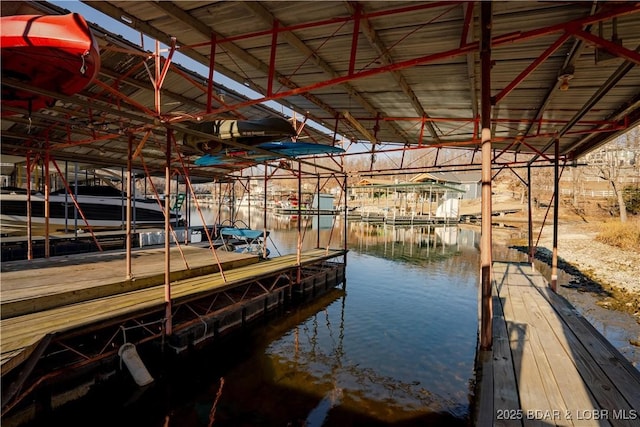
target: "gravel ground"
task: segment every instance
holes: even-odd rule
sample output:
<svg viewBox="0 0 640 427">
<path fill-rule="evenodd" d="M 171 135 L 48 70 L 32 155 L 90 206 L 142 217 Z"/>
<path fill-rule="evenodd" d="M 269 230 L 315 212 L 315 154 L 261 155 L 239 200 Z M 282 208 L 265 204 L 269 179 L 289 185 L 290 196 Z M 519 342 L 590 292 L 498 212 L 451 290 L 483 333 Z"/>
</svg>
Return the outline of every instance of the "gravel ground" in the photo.
<svg viewBox="0 0 640 427">
<path fill-rule="evenodd" d="M 640 323 L 640 249 L 636 251 L 624 250 L 596 241 L 597 230 L 591 224 L 570 223 L 559 225 L 558 230 L 559 237 L 558 250 L 558 256 L 568 264 L 576 269 L 589 280 L 575 280 L 568 285 L 579 290 L 590 291 L 601 296 L 600 305 L 626 312 L 635 316 L 636 320 Z M 543 233 L 539 243 L 539 250 L 550 253 L 553 246 L 552 233 L 552 228 Z"/>
<path fill-rule="evenodd" d="M 596 241 L 598 224 L 564 220 L 558 227 L 558 293 L 565 298 L 631 362 L 640 371 L 640 248 L 636 251 L 624 250 Z M 551 265 L 553 242 L 553 225 L 545 227 L 539 241 L 536 256 L 538 269 L 549 279 L 551 274 Z M 521 246 L 523 241 L 521 232 L 518 237 L 512 236 L 511 245 L 526 253 L 526 246 Z"/>
</svg>

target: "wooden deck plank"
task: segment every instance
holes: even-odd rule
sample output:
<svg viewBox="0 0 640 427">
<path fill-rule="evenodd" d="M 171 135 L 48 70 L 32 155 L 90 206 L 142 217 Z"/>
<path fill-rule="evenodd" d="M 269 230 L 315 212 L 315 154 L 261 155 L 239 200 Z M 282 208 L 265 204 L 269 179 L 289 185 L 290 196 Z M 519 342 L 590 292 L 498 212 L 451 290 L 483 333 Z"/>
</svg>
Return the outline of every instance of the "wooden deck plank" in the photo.
<svg viewBox="0 0 640 427">
<path fill-rule="evenodd" d="M 536 283 L 544 283 L 544 278 L 537 272 L 531 272 L 529 266 L 525 268 L 529 271 L 524 271 L 522 266 L 509 264 L 510 271 L 504 272 L 510 275 L 513 285 L 509 286 L 509 292 L 514 296 L 520 292 L 526 294 L 520 298 L 528 299 L 530 307 L 537 305 L 540 310 L 537 316 L 531 319 L 527 319 L 532 334 L 542 333 L 541 341 L 545 344 L 538 354 L 540 359 L 544 357 L 553 361 L 554 370 L 546 374 L 556 376 L 556 382 L 561 385 L 561 392 L 566 408 L 569 412 L 560 412 L 560 420 L 554 420 L 555 423 L 571 418 L 573 425 L 585 427 L 607 426 L 611 424 L 606 420 L 590 419 L 587 415 L 578 419 L 582 411 L 592 411 L 585 414 L 590 414 L 600 409 L 597 402 L 577 367 L 574 354 L 563 343 L 570 331 L 566 330 L 558 322 L 553 310 L 532 285 Z M 515 314 L 521 318 L 526 318 L 526 311 L 522 311 Z M 550 406 L 534 408 L 545 410 L 544 408 L 559 410 Z M 542 389 L 538 393 L 546 393 L 546 390 Z M 546 316 L 540 315 L 543 310 Z"/>
<path fill-rule="evenodd" d="M 55 257 L 48 259 L 38 259 L 30 261 L 15 261 L 2 264 L 2 282 L 0 286 L 3 293 L 3 301 L 75 290 L 110 283 L 120 282 L 126 280 L 126 259 L 123 250 L 106 253 L 79 254 L 72 257 Z M 145 277 L 154 276 L 164 271 L 164 251 L 159 249 L 140 249 L 132 252 L 131 260 L 133 277 L 138 280 Z M 181 248 L 190 269 L 213 265 L 217 264 L 212 252 L 206 247 L 189 245 Z M 187 270 L 179 250 L 173 246 L 171 250 L 170 269 L 175 273 Z M 244 259 L 258 260 L 254 255 L 217 251 L 218 258 L 221 263 Z M 42 275 L 42 269 L 46 269 L 47 275 Z M 67 280 L 70 275 L 74 277 L 73 281 Z"/>
<path fill-rule="evenodd" d="M 517 286 L 519 296 L 515 288 L 510 288 L 512 298 L 520 298 L 521 306 L 524 310 L 519 314 L 527 323 L 529 332 L 532 354 L 539 369 L 543 388 L 540 392 L 544 393 L 549 403 L 548 407 L 540 407 L 536 409 L 548 408 L 552 412 L 555 424 L 565 426 L 576 425 L 568 415 L 572 408 L 592 407 L 593 403 L 590 394 L 585 390 L 578 372 L 570 359 L 559 344 L 553 332 L 546 322 L 542 321 L 542 317 L 538 309 L 539 296 L 533 295 L 529 292 L 529 287 Z M 585 425 L 598 425 L 591 422 Z"/>
<path fill-rule="evenodd" d="M 504 313 L 518 386 L 519 398 L 524 416 L 523 421 L 523 426 L 543 426 L 543 421 L 535 417 L 527 417 L 528 411 L 543 410 L 551 409 L 551 405 L 544 390 L 540 373 L 531 341 L 535 332 L 529 323 L 523 317 L 524 307 L 516 293 L 517 287 L 507 281 L 507 286 L 503 287 L 501 294 L 504 298 Z"/>
<path fill-rule="evenodd" d="M 600 334 L 563 299 L 548 289 L 548 285 L 542 274 L 532 271 L 528 264 L 495 262 L 494 267 L 494 342 L 492 367 L 483 366 L 483 370 L 493 370 L 494 412 L 505 398 L 502 388 L 513 389 L 508 380 L 503 380 L 503 385 L 497 387 L 498 376 L 509 372 L 501 356 L 504 352 L 501 325 L 505 325 L 509 335 L 511 353 L 523 425 L 630 426 L 639 424 L 640 373 Z M 484 413 L 490 406 L 484 402 L 477 419 L 487 419 Z M 494 426 L 504 421 L 494 419 Z M 485 384 L 480 384 L 480 389 L 486 389 Z"/>
<path fill-rule="evenodd" d="M 517 385 L 507 327 L 504 318 L 502 302 L 496 290 L 493 298 L 494 316 L 493 329 L 494 333 L 493 350 L 493 361 L 491 369 L 492 374 L 493 394 L 493 409 L 490 413 L 494 418 L 498 413 L 502 414 L 517 413 L 520 409 L 520 404 Z M 522 420 L 517 417 L 506 417 L 502 416 L 501 419 L 496 419 L 493 425 L 500 427 L 522 426 Z M 491 425 L 491 423 L 483 423 L 482 425 Z"/>
<path fill-rule="evenodd" d="M 610 411 L 616 409 L 630 415 L 632 409 L 624 395 L 620 393 L 615 385 L 602 369 L 600 365 L 600 360 L 590 353 L 592 339 L 585 343 L 581 342 L 562 320 L 552 306 L 548 305 L 541 310 L 546 313 L 546 319 L 556 331 L 563 331 L 556 334 L 558 340 L 564 348 L 565 352 L 572 358 L 584 384 L 595 398 L 593 405 L 594 409 L 602 409 Z M 611 424 L 615 426 L 628 426 L 637 425 L 637 422 L 631 422 L 623 420 L 611 420 Z M 579 411 L 582 407 L 578 407 L 575 411 Z M 636 387 L 640 386 L 636 382 Z"/>
<path fill-rule="evenodd" d="M 20 349 L 35 345 L 44 335 L 52 333 L 61 333 L 140 311 L 164 306 L 164 286 L 161 285 L 105 297 L 0 320 L 0 342 L 2 366 L 4 370 L 11 354 L 19 354 Z M 288 255 L 256 264 L 238 268 L 231 271 L 225 282 L 219 273 L 172 282 L 172 299 L 186 298 L 196 294 L 233 286 L 254 279 L 270 272 L 275 273 L 295 267 L 299 264 L 295 255 Z M 304 253 L 301 257 L 301 265 L 317 262 L 340 255 L 343 251 L 312 250 Z"/>
<path fill-rule="evenodd" d="M 70 260 L 65 257 L 58 257 L 52 261 L 52 266 L 39 259 L 33 264 L 26 262 L 15 262 L 3 267 L 2 280 L 0 284 L 2 298 L 0 316 L 5 318 L 115 294 L 164 284 L 164 253 L 158 249 L 136 251 L 134 268 L 135 276 L 130 280 L 123 280 L 124 262 L 121 251 L 114 254 L 85 254 L 76 259 Z M 177 249 L 172 247 L 171 280 L 176 281 L 209 275 L 219 271 L 218 266 L 208 248 L 190 246 L 182 249 L 189 262 L 189 269 L 185 271 L 183 263 L 177 262 L 181 257 Z M 218 254 L 224 272 L 231 271 L 245 265 L 256 264 L 256 272 L 260 271 L 257 257 L 253 255 L 223 252 Z M 300 260 L 304 264 L 307 256 L 315 259 L 327 250 L 320 250 L 304 253 Z M 266 261 L 265 268 L 274 268 L 272 262 L 290 263 L 288 258 L 277 257 Z M 206 277 L 205 281 L 209 281 L 211 277 Z"/>
<path fill-rule="evenodd" d="M 622 355 L 590 324 L 571 307 L 568 302 L 547 288 L 539 288 L 547 300 L 552 301 L 557 313 L 583 343 L 588 343 L 588 349 L 590 354 L 599 361 L 600 366 L 624 396 L 630 405 L 640 412 L 640 376 L 640 372 Z"/>
<path fill-rule="evenodd" d="M 494 425 L 493 421 L 494 407 L 494 392 L 493 355 L 491 351 L 485 351 L 479 350 L 477 357 L 476 381 L 478 382 L 478 386 L 475 391 L 476 395 L 476 404 L 475 413 L 476 425 Z M 522 425 L 520 424 L 509 424 L 514 427 Z M 506 425 L 507 424 L 500 424 L 499 427 Z"/>
<path fill-rule="evenodd" d="M 62 332 L 102 321 L 132 312 L 164 305 L 164 288 L 161 286 L 108 297 L 98 300 L 67 306 L 32 314 L 4 320 L 0 323 L 3 333 L 0 340 L 3 353 L 12 349 L 30 345 L 40 337 L 51 332 Z M 174 284 L 173 293 L 174 299 L 179 295 L 189 295 L 206 290 L 211 290 L 225 286 L 233 286 L 233 283 L 223 282 L 218 275 L 213 275 L 207 286 L 205 283 L 198 287 L 193 287 L 189 281 Z M 257 273 L 252 269 L 244 268 L 243 280 L 263 274 L 265 269 Z M 282 267 L 282 262 L 273 263 L 278 271 Z M 295 265 L 295 257 L 288 257 L 290 265 Z"/>
</svg>

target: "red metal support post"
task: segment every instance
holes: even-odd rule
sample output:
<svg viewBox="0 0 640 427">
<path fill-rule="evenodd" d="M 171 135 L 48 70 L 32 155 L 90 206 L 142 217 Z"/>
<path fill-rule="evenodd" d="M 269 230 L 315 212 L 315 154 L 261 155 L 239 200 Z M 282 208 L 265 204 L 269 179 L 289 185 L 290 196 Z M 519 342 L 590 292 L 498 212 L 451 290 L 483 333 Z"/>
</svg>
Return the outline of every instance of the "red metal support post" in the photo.
<svg viewBox="0 0 640 427">
<path fill-rule="evenodd" d="M 273 83 L 275 72 L 275 66 L 277 46 L 278 30 L 279 24 L 278 20 L 274 19 L 272 33 L 270 56 L 269 69 L 267 87 L 267 96 L 273 96 Z"/>
<path fill-rule="evenodd" d="M 31 150 L 28 150 L 26 157 L 26 178 L 27 200 L 27 259 L 32 261 L 33 257 L 32 229 L 32 214 L 31 191 Z M 29 147 L 31 142 L 28 142 Z"/>
<path fill-rule="evenodd" d="M 299 284 L 301 281 L 301 263 L 302 241 L 302 214 L 301 210 L 302 200 L 302 163 L 298 162 L 298 177 L 297 210 L 297 249 L 296 253 L 297 273 L 296 283 Z"/>
<path fill-rule="evenodd" d="M 492 319 L 493 315 L 492 298 L 492 237 L 491 233 L 492 207 L 492 194 L 491 171 L 492 156 L 491 143 L 491 61 L 491 45 L 492 5 L 490 1 L 481 2 L 481 47 L 480 51 L 481 67 L 481 114 L 482 128 L 481 133 L 482 175 L 481 244 L 480 248 L 481 256 L 481 329 L 480 346 L 482 350 L 492 350 Z"/>
<path fill-rule="evenodd" d="M 529 256 L 528 261 L 533 269 L 534 264 L 535 252 L 535 248 L 533 244 L 533 216 L 532 193 L 532 183 L 531 164 L 527 164 L 527 183 L 528 205 L 528 242 Z"/>
<path fill-rule="evenodd" d="M 131 239 L 132 205 L 132 199 L 131 195 L 132 191 L 132 185 L 131 181 L 132 171 L 132 164 L 133 152 L 132 147 L 134 136 L 130 132 L 128 136 L 127 169 L 127 182 L 126 205 L 126 232 L 125 236 L 126 258 L 126 279 L 129 280 L 132 278 L 132 261 L 131 254 L 132 244 Z"/>
<path fill-rule="evenodd" d="M 165 214 L 165 260 L 165 291 L 164 296 L 166 307 L 165 316 L 166 320 L 165 329 L 167 335 L 172 335 L 172 312 L 171 289 L 170 254 L 170 234 L 171 230 L 170 221 L 170 195 L 171 173 L 171 144 L 172 130 L 167 127 L 166 155 L 165 174 L 164 214 Z"/>
<path fill-rule="evenodd" d="M 217 45 L 216 41 L 217 39 L 216 34 L 212 32 L 211 39 L 210 57 L 209 68 L 208 80 L 207 87 L 207 105 L 206 112 L 211 114 L 212 108 L 212 104 L 214 81 L 215 58 Z"/>
<path fill-rule="evenodd" d="M 557 271 L 558 263 L 558 227 L 559 205 L 559 138 L 556 138 L 554 142 L 554 202 L 553 237 L 552 267 L 551 278 L 551 288 L 555 293 L 557 290 L 557 283 L 558 275 Z"/>
<path fill-rule="evenodd" d="M 343 234 L 343 249 L 347 252 L 348 246 L 348 223 L 347 225 L 348 219 L 348 189 L 347 174 L 345 173 L 343 180 L 343 193 L 344 201 L 343 199 L 344 209 Z M 346 268 L 346 255 L 345 253 L 344 262 Z M 344 285 L 346 288 L 346 279 Z"/>
<path fill-rule="evenodd" d="M 360 28 L 361 13 L 362 9 L 360 4 L 356 4 L 355 7 L 354 24 L 350 57 L 348 76 L 354 73 L 359 34 L 360 32 L 359 28 Z"/>
<path fill-rule="evenodd" d="M 45 258 L 50 258 L 50 229 L 49 225 L 50 213 L 50 204 L 49 200 L 51 187 L 50 182 L 50 147 L 48 135 L 47 136 L 46 142 L 45 157 L 45 178 L 44 182 L 45 188 L 44 187 L 45 203 Z"/>
<path fill-rule="evenodd" d="M 152 81 L 154 88 L 154 100 L 155 112 L 158 116 L 161 114 L 160 93 L 160 89 L 159 80 L 161 72 L 160 51 L 160 42 L 156 39 L 155 48 L 155 72 L 153 78 L 155 79 Z"/>
<path fill-rule="evenodd" d="M 317 224 L 318 224 L 317 228 L 317 232 L 316 239 L 317 237 L 316 248 L 319 249 L 320 247 L 320 223 L 321 215 L 320 217 L 321 202 L 320 204 L 321 194 L 320 175 L 318 175 L 317 178 L 317 202 L 316 207 L 317 211 L 316 212 Z"/>
<path fill-rule="evenodd" d="M 264 198 L 263 221 L 263 258 L 266 259 L 267 257 L 267 236 L 268 238 L 267 229 L 267 205 L 268 199 L 267 201 L 268 195 L 268 166 L 266 161 L 264 164 L 265 171 L 264 169 Z"/>
</svg>

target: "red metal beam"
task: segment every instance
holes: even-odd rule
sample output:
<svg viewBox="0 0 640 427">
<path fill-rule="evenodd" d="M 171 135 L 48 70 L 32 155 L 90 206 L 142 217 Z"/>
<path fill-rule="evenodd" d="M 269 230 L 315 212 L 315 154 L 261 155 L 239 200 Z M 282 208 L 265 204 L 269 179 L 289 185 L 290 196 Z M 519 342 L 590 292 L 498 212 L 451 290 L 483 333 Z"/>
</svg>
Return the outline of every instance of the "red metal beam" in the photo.
<svg viewBox="0 0 640 427">
<path fill-rule="evenodd" d="M 441 1 L 443 2 L 423 3 L 417 3 L 414 5 L 398 8 L 377 11 L 369 13 L 360 13 L 360 19 L 369 19 L 378 18 L 391 15 L 411 13 L 416 11 L 436 8 L 459 4 L 459 1 Z M 277 29 L 278 33 L 289 32 L 323 26 L 331 25 L 348 22 L 354 20 L 355 16 L 346 16 L 344 17 L 339 17 L 318 21 L 288 26 L 281 26 Z M 232 42 L 270 35 L 272 31 L 271 29 L 223 38 L 218 39 L 218 44 Z M 183 48 L 188 48 L 192 49 L 200 47 L 206 46 L 211 42 L 204 42 L 200 43 L 180 46 Z"/>
<path fill-rule="evenodd" d="M 149 115 L 153 117 L 157 116 L 156 112 L 126 96 L 109 85 L 105 83 L 98 80 L 94 80 L 94 84 L 101 87 L 118 99 L 120 99 L 137 108 L 144 113 Z"/>
<path fill-rule="evenodd" d="M 640 3 L 626 4 L 620 6 L 615 6 L 609 7 L 599 13 L 580 18 L 574 20 L 524 32 L 518 31 L 494 37 L 492 41 L 492 46 L 497 46 L 523 40 L 527 40 L 550 34 L 567 31 L 572 33 L 581 31 L 584 26 L 617 17 L 634 14 L 640 12 Z"/>
<path fill-rule="evenodd" d="M 640 66 L 640 53 L 626 48 L 613 42 L 592 34 L 581 29 L 575 29 L 571 31 L 573 35 L 584 40 L 595 44 L 605 49 L 611 53 L 624 59 L 632 62 Z"/>
<path fill-rule="evenodd" d="M 275 100 L 310 92 L 314 90 L 345 83 L 354 80 L 403 69 L 430 62 L 454 57 L 475 51 L 479 44 L 476 42 L 459 49 L 455 49 L 393 64 L 373 69 L 366 70 L 348 75 L 324 81 L 278 93 L 270 97 L 265 97 L 249 100 L 232 105 L 219 108 L 208 114 L 204 114 L 200 117 L 205 118 L 217 115 L 224 112 L 235 110 L 245 107 L 262 103 L 271 100 Z M 179 122 L 187 119 L 175 119 L 170 122 Z"/>
<path fill-rule="evenodd" d="M 351 49 L 350 56 L 348 74 L 351 75 L 354 73 L 358 42 L 359 37 L 362 7 L 359 3 L 355 3 L 355 13 L 353 17 L 354 21 Z"/>
<path fill-rule="evenodd" d="M 215 60 L 217 43 L 216 42 L 216 33 L 212 33 L 211 38 L 210 58 L 209 67 L 209 72 L 207 86 L 207 113 L 210 113 L 212 109 L 213 85 L 214 72 L 215 66 Z"/>
<path fill-rule="evenodd" d="M 302 94 L 315 90 L 381 74 L 404 69 L 441 60 L 448 59 L 474 52 L 479 49 L 479 42 L 473 42 L 457 48 L 420 57 L 358 72 L 305 86 L 296 88 L 273 95 L 246 101 L 217 109 L 203 116 L 205 118 L 229 111 L 274 100 Z M 562 23 L 525 32 L 518 32 L 501 35 L 493 38 L 491 44 L 494 48 L 520 41 L 533 39 L 550 34 L 567 31 L 571 28 L 575 31 L 580 32 L 579 27 L 611 18 L 635 13 L 640 11 L 640 5 L 634 5 L 615 6 L 604 12 Z M 172 122 L 183 121 L 187 118 L 175 118 Z"/>
<path fill-rule="evenodd" d="M 498 103 L 526 78 L 541 64 L 559 48 L 560 48 L 571 35 L 568 33 L 564 33 L 535 60 L 527 67 L 510 83 L 497 95 L 492 98 L 492 104 L 495 105 Z"/>
<path fill-rule="evenodd" d="M 171 36 L 171 44 L 168 56 L 162 66 L 162 69 L 158 78 L 157 83 L 157 89 L 161 89 L 171 64 L 173 55 L 176 49 L 176 38 Z M 159 51 L 158 54 L 159 56 Z"/>
<path fill-rule="evenodd" d="M 275 66 L 276 58 L 277 44 L 279 21 L 276 19 L 274 19 L 272 31 L 271 49 L 269 67 L 267 87 L 267 96 L 273 96 L 273 82 L 275 74 Z"/>
<path fill-rule="evenodd" d="M 473 17 L 474 1 L 462 3 L 466 6 L 464 23 L 462 29 L 462 33 L 460 41 L 460 47 L 464 46 L 467 42 L 471 26 L 473 22 Z"/>
</svg>

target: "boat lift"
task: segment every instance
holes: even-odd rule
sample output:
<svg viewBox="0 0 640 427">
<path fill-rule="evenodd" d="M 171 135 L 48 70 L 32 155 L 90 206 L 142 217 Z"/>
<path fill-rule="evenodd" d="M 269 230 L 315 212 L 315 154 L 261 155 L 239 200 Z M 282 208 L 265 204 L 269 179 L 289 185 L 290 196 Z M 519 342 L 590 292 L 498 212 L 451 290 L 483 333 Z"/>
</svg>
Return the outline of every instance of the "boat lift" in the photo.
<svg viewBox="0 0 640 427">
<path fill-rule="evenodd" d="M 264 260 L 269 256 L 270 252 L 266 245 L 266 239 L 269 235 L 269 230 L 255 230 L 250 228 L 241 220 L 236 220 L 229 226 L 223 226 L 220 230 L 220 237 L 222 241 L 222 245 L 220 249 L 228 251 L 234 251 L 240 253 L 249 253 L 257 255 Z"/>
</svg>

